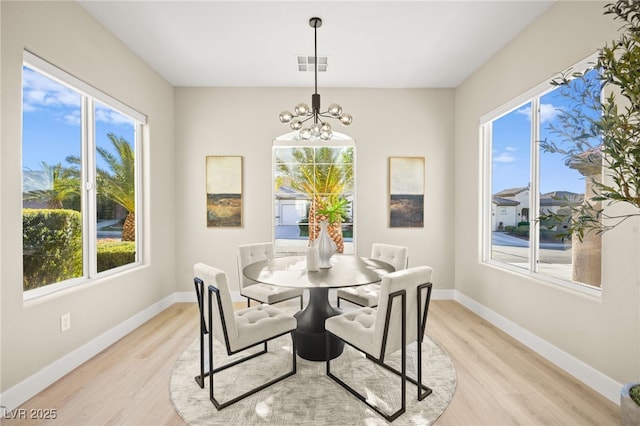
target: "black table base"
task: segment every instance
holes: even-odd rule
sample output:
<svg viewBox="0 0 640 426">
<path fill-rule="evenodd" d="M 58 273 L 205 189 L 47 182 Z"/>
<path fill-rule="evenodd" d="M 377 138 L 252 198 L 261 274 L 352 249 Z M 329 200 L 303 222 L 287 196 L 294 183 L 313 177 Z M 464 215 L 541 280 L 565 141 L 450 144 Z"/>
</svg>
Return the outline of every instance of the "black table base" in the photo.
<svg viewBox="0 0 640 426">
<path fill-rule="evenodd" d="M 297 354 L 304 359 L 312 361 L 326 361 L 326 339 L 325 320 L 330 317 L 343 313 L 329 304 L 328 296 L 329 288 L 309 288 L 309 302 L 306 308 L 294 315 L 297 319 L 297 327 L 293 334 L 296 344 Z M 342 352 L 344 347 L 344 343 L 334 337 L 331 342 L 331 347 L 330 360 L 338 357 Z"/>
</svg>

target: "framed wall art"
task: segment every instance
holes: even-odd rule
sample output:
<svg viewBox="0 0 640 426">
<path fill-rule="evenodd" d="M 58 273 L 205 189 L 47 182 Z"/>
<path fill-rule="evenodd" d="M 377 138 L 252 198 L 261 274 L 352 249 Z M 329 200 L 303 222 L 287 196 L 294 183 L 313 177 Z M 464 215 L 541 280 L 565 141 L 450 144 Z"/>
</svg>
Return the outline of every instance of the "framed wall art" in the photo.
<svg viewBox="0 0 640 426">
<path fill-rule="evenodd" d="M 389 157 L 389 226 L 393 228 L 412 227 L 424 227 L 424 195 L 425 161 L 424 157 Z"/>
<path fill-rule="evenodd" d="M 242 156 L 206 156 L 206 182 L 207 204 L 207 227 L 242 227 Z"/>
</svg>

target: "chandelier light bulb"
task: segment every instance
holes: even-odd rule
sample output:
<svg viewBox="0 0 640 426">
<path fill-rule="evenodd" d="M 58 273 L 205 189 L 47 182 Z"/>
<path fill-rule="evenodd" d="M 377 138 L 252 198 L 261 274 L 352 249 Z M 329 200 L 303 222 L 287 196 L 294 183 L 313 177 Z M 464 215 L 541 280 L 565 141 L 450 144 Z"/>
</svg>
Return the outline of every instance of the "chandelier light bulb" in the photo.
<svg viewBox="0 0 640 426">
<path fill-rule="evenodd" d="M 293 116 L 290 111 L 283 111 L 279 116 L 279 120 L 284 124 L 288 123 L 292 120 Z"/>
<path fill-rule="evenodd" d="M 333 103 L 335 104 L 330 104 L 327 111 L 331 116 L 336 118 L 340 116 L 342 113 L 342 108 L 340 105 Z"/>
<path fill-rule="evenodd" d="M 310 109 L 308 105 L 304 103 L 301 103 L 295 106 L 294 112 L 296 116 L 306 116 L 310 111 Z"/>
<path fill-rule="evenodd" d="M 322 127 L 321 125 L 320 130 L 322 132 L 331 132 L 332 129 L 330 124 L 328 123 L 322 123 Z"/>
<path fill-rule="evenodd" d="M 296 119 L 295 119 L 291 121 L 290 126 L 293 130 L 300 130 L 302 127 L 302 123 L 300 120 Z"/>
<path fill-rule="evenodd" d="M 311 132 L 314 137 L 316 137 L 320 136 L 320 125 L 318 124 L 314 124 L 311 128 Z"/>
<path fill-rule="evenodd" d="M 329 129 L 329 131 L 323 130 L 320 134 L 320 138 L 324 140 L 328 140 L 332 138 L 332 133 Z"/>
<path fill-rule="evenodd" d="M 339 120 L 343 125 L 347 126 L 351 124 L 352 122 L 352 117 L 350 114 L 344 113 L 340 115 Z"/>
<path fill-rule="evenodd" d="M 311 133 L 311 129 L 309 128 L 302 128 L 299 133 L 299 135 L 301 138 L 306 140 L 311 138 L 312 134 Z"/>
</svg>

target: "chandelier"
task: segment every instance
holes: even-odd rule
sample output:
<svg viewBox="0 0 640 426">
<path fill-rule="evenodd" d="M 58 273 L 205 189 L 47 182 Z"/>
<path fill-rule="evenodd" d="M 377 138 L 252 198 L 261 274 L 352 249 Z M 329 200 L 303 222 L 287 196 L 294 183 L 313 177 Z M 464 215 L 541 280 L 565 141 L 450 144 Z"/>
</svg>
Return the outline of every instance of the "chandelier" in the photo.
<svg viewBox="0 0 640 426">
<path fill-rule="evenodd" d="M 314 138 L 319 138 L 323 140 L 328 140 L 332 138 L 332 128 L 330 124 L 322 119 L 338 119 L 344 126 L 352 124 L 352 115 L 343 112 L 341 106 L 334 103 L 329 105 L 328 109 L 324 112 L 320 112 L 320 96 L 317 92 L 317 79 L 318 69 L 317 46 L 317 28 L 322 26 L 322 19 L 317 17 L 313 17 L 309 20 L 309 24 L 314 30 L 314 49 L 315 83 L 315 91 L 312 97 L 311 109 L 306 103 L 301 103 L 295 106 L 293 113 L 289 111 L 283 111 L 279 116 L 280 123 L 289 124 L 292 129 L 298 131 L 299 138 L 307 140 Z M 312 119 L 314 120 L 305 126 L 305 123 Z"/>
</svg>

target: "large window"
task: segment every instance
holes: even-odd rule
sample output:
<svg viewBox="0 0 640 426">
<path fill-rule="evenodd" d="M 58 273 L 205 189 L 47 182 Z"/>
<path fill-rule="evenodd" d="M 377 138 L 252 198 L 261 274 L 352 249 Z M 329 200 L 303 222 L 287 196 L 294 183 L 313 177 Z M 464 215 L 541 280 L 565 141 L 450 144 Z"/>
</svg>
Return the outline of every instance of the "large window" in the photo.
<svg viewBox="0 0 640 426">
<path fill-rule="evenodd" d="M 599 150 L 601 139 L 594 123 L 601 114 L 599 83 L 596 70 L 591 70 L 582 78 L 571 80 L 568 84 L 556 85 L 546 82 L 525 95 L 483 118 L 481 129 L 484 151 L 484 205 L 483 223 L 484 229 L 483 260 L 516 271 L 532 273 L 558 283 L 589 289 L 598 289 L 601 284 L 601 245 L 600 234 L 587 233 L 581 241 L 578 237 L 566 235 L 565 224 L 557 219 L 570 210 L 571 205 L 582 203 L 591 196 L 591 181 L 602 173 L 600 161 L 592 162 L 590 167 L 584 167 L 585 161 L 576 161 Z"/>
<path fill-rule="evenodd" d="M 279 253 L 302 253 L 311 241 L 315 240 L 319 231 L 321 220 L 327 220 L 329 233 L 336 244 L 339 253 L 354 254 L 354 179 L 355 147 L 351 141 L 332 140 L 330 144 L 323 141 L 322 146 L 310 145 L 297 145 L 291 141 L 276 141 L 273 148 L 274 170 L 274 232 L 275 250 Z"/>
<path fill-rule="evenodd" d="M 140 258 L 140 215 L 135 216 L 139 205 L 139 151 L 141 130 L 145 120 L 144 116 L 32 54 L 25 52 L 23 71 L 22 187 L 23 201 L 23 287 L 27 298 L 44 294 L 138 263 Z"/>
</svg>

